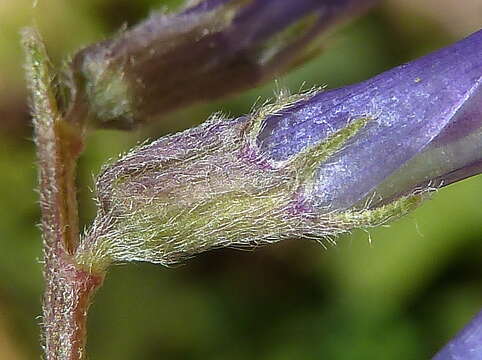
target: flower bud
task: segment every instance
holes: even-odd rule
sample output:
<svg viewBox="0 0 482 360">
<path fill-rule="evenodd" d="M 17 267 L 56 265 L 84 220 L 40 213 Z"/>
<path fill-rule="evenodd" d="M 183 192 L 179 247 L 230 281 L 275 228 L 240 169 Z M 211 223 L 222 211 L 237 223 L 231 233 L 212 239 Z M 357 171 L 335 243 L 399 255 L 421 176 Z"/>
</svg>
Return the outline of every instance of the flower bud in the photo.
<svg viewBox="0 0 482 360">
<path fill-rule="evenodd" d="M 142 122 L 195 102 L 213 100 L 257 85 L 295 64 L 307 59 L 314 49 L 309 47 L 320 33 L 341 20 L 354 15 L 377 0 L 345 0 L 341 1 L 325 0 L 207 0 L 176 14 L 165 14 L 157 13 L 138 25 L 112 38 L 85 48 L 75 56 L 72 65 L 75 98 L 72 108 L 76 111 L 86 105 L 95 126 L 102 127 L 130 128 Z"/>
<path fill-rule="evenodd" d="M 403 65 L 362 83 L 335 90 L 291 96 L 282 94 L 276 103 L 263 107 L 251 115 L 232 120 L 215 116 L 203 125 L 159 140 L 134 150 L 104 170 L 98 178 L 97 187 L 99 210 L 94 226 L 86 235 L 79 250 L 78 261 L 86 266 L 103 266 L 112 261 L 146 261 L 168 265 L 208 249 L 228 246 L 247 247 L 294 237 L 328 238 L 358 227 L 376 226 L 405 214 L 420 204 L 434 179 L 455 181 L 480 172 L 482 157 L 481 79 L 482 75 L 482 30 L 465 40 L 408 64 Z"/>
</svg>

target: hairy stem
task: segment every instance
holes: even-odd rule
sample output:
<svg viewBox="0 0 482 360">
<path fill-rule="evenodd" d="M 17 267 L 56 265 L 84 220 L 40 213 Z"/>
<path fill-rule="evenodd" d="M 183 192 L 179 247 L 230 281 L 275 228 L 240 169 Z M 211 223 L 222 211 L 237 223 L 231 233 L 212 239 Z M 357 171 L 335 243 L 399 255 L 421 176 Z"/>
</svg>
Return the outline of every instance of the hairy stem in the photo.
<svg viewBox="0 0 482 360">
<path fill-rule="evenodd" d="M 71 259 L 79 240 L 79 233 L 75 178 L 76 163 L 82 149 L 83 139 L 83 130 L 64 120 L 57 101 L 57 92 L 54 72 L 39 34 L 34 29 L 26 29 L 22 35 L 27 59 L 26 67 L 28 84 L 32 95 L 32 110 L 38 159 L 41 214 L 41 225 L 44 247 L 44 264 L 45 292 L 43 304 L 43 336 L 45 360 L 81 360 L 84 354 L 86 316 L 90 297 L 102 282 L 103 275 L 91 274 L 77 268 Z"/>
<path fill-rule="evenodd" d="M 33 29 L 26 29 L 23 35 L 24 44 L 27 55 L 27 77 L 32 97 L 32 112 L 38 160 L 40 202 L 42 213 L 42 232 L 47 251 L 52 251 L 59 254 L 63 252 L 72 253 L 78 241 L 78 222 L 75 183 L 75 166 L 82 147 L 82 139 L 80 133 L 69 124 L 63 120 L 56 98 L 54 71 L 52 69 L 44 47 L 38 34 Z"/>
<path fill-rule="evenodd" d="M 66 262 L 59 258 L 45 259 L 50 266 L 46 266 L 45 273 L 47 284 L 44 297 L 44 311 L 43 315 L 44 345 L 45 358 L 49 360 L 79 360 L 85 358 L 86 326 L 88 309 L 95 290 L 102 284 L 103 276 L 93 274 L 80 270 L 72 263 Z"/>
</svg>

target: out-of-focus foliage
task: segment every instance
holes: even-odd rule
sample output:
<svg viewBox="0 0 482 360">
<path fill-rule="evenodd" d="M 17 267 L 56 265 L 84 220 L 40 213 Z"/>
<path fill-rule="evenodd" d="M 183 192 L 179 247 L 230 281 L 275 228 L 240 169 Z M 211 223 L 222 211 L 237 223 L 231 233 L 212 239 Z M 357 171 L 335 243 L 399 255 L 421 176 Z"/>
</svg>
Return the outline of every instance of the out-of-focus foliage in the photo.
<svg viewBox="0 0 482 360">
<path fill-rule="evenodd" d="M 426 359 L 482 306 L 482 209 L 481 205 L 482 180 L 480 176 L 445 188 L 412 215 L 390 226 L 339 239 L 339 245 L 325 250 L 317 243 L 295 240 L 249 252 L 222 250 L 207 253 L 178 268 L 170 269 L 144 264 L 114 267 L 97 296 L 89 321 L 89 350 L 92 359 L 295 359 Z M 18 34 L 19 27 L 37 22 L 56 60 L 78 48 L 116 30 L 124 22 L 133 23 L 148 13 L 150 8 L 176 5 L 179 1 L 86 0 L 82 1 L 44 0 L 0 1 L 0 244 L 0 341 L 0 359 L 39 358 L 38 338 L 41 290 L 40 233 L 36 227 L 39 217 L 35 187 L 35 159 L 27 113 Z M 258 98 L 269 98 L 276 87 L 286 86 L 295 91 L 322 84 L 334 87 L 364 79 L 400 63 L 449 43 L 477 28 L 468 28 L 454 36 L 438 25 L 437 13 L 418 12 L 413 8 L 393 14 L 400 2 L 394 1 L 338 32 L 322 55 L 279 81 L 219 103 L 200 106 L 179 112 L 148 128 L 129 134 L 112 131 L 101 131 L 91 134 L 78 172 L 83 224 L 87 224 L 93 217 L 94 206 L 91 201 L 92 176 L 106 160 L 115 156 L 146 137 L 153 138 L 200 123 L 212 112 L 220 109 L 233 116 L 247 112 Z"/>
</svg>

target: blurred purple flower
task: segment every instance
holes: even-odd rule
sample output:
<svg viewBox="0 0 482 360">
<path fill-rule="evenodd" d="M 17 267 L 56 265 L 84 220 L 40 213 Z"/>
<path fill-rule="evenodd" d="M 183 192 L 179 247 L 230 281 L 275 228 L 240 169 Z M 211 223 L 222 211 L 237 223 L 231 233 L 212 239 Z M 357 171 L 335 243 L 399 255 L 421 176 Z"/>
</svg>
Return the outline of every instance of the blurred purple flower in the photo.
<svg viewBox="0 0 482 360">
<path fill-rule="evenodd" d="M 89 266 L 112 261 L 146 261 L 169 264 L 213 247 L 228 246 L 246 246 L 295 237 L 326 238 L 359 227 L 375 226 L 407 213 L 419 204 L 429 190 L 481 172 L 482 152 L 482 30 L 458 43 L 386 72 L 362 83 L 328 91 L 281 97 L 275 104 L 267 105 L 250 115 L 230 121 L 216 117 L 198 127 L 154 142 L 131 152 L 104 170 L 96 183 L 100 207 L 97 220 L 81 245 L 82 262 Z"/>
<path fill-rule="evenodd" d="M 482 311 L 475 316 L 469 324 L 468 324 L 445 346 L 433 357 L 433 360 L 478 360 L 482 359 Z"/>
<path fill-rule="evenodd" d="M 129 128 L 159 115 L 199 101 L 208 101 L 256 86 L 319 52 L 320 46 L 314 42 L 319 34 L 346 19 L 354 16 L 378 1 L 371 0 L 205 0 L 176 14 L 156 13 L 138 25 L 109 39 L 87 47 L 75 55 L 72 65 L 74 101 L 72 107 L 72 113 L 76 114 L 86 106 L 95 125 L 105 127 Z"/>
</svg>

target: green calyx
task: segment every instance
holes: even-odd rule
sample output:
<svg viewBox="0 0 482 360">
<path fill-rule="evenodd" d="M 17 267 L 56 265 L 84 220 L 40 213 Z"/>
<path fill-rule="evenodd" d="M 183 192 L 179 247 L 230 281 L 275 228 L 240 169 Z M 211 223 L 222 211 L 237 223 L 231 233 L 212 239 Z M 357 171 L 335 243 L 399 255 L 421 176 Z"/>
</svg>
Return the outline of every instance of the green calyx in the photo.
<svg viewBox="0 0 482 360">
<path fill-rule="evenodd" d="M 81 84 L 87 100 L 91 114 L 101 126 L 107 126 L 114 121 L 117 127 L 132 127 L 135 119 L 136 106 L 134 102 L 134 89 L 127 78 L 122 65 L 118 64 L 114 65 L 102 58 L 94 59 L 84 63 L 80 79 Z"/>
</svg>

